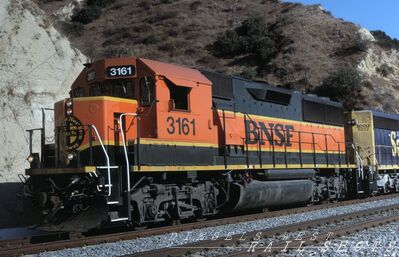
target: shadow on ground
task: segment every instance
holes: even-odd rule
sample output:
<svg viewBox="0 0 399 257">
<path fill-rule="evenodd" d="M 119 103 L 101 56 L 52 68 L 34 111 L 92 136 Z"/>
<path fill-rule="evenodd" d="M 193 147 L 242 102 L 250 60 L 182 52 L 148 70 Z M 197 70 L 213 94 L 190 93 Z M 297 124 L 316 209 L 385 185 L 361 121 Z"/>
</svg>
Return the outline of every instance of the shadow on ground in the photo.
<svg viewBox="0 0 399 257">
<path fill-rule="evenodd" d="M 22 198 L 20 197 L 23 191 L 23 184 L 18 182 L 8 182 L 4 183 L 0 183 L 0 228 L 5 228 L 21 226 L 25 225 L 23 209 Z"/>
</svg>

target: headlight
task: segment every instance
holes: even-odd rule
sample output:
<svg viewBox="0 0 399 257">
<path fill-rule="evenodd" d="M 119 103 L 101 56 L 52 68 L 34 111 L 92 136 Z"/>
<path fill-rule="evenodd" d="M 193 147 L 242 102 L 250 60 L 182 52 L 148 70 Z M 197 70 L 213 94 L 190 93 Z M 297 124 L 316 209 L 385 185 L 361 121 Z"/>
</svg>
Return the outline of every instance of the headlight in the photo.
<svg viewBox="0 0 399 257">
<path fill-rule="evenodd" d="M 68 153 L 67 158 L 70 162 L 71 161 L 74 160 L 76 155 L 73 153 Z"/>
<path fill-rule="evenodd" d="M 71 99 L 67 99 L 69 100 L 66 100 L 65 105 L 68 107 L 72 107 L 73 104 Z"/>
<path fill-rule="evenodd" d="M 27 160 L 30 164 L 31 163 L 34 161 L 34 157 L 31 155 L 30 154 L 27 158 Z"/>
<path fill-rule="evenodd" d="M 68 108 L 66 111 L 66 113 L 68 116 L 72 115 L 73 112 L 71 108 Z"/>
</svg>

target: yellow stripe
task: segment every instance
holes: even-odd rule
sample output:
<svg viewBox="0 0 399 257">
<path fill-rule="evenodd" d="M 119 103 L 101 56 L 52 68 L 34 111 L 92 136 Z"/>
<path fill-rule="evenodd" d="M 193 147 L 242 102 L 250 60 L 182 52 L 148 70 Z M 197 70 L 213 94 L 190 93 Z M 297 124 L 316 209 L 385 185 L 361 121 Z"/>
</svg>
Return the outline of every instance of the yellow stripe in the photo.
<svg viewBox="0 0 399 257">
<path fill-rule="evenodd" d="M 135 102 L 137 105 L 137 100 L 131 99 L 122 98 L 107 96 L 93 96 L 91 97 L 83 97 L 73 98 L 73 101 L 108 101 L 121 102 L 134 104 Z"/>
<path fill-rule="evenodd" d="M 226 169 L 224 165 L 202 166 L 141 166 L 139 171 L 137 166 L 134 166 L 134 172 L 163 172 L 170 171 L 168 172 L 179 171 L 213 171 L 211 170 L 218 171 L 235 170 L 258 169 L 286 169 L 315 168 L 315 169 L 322 168 L 356 168 L 356 165 L 352 164 L 347 165 L 346 163 L 341 165 L 337 164 L 332 165 L 320 164 L 302 164 L 304 165 L 296 164 L 291 164 L 287 165 L 283 164 L 269 165 L 262 165 L 262 167 L 258 164 L 256 165 L 249 165 L 249 168 L 247 168 L 247 165 L 227 165 Z"/>
<path fill-rule="evenodd" d="M 306 150 L 302 149 L 301 152 L 304 153 L 311 153 L 332 154 L 336 154 L 341 153 L 339 154 L 344 154 L 347 152 L 343 151 L 337 151 L 327 150 L 329 151 L 321 150 L 314 150 L 316 151 L 310 150 Z M 291 149 L 287 148 L 286 150 L 284 149 L 276 149 L 275 147 L 274 152 L 285 152 L 285 151 L 289 153 L 299 153 L 299 149 L 297 148 Z M 272 148 L 270 147 L 266 148 L 262 148 L 261 151 L 264 152 L 273 152 Z M 248 150 L 254 152 L 258 151 L 258 148 L 256 147 L 249 147 Z"/>
<path fill-rule="evenodd" d="M 96 171 L 96 167 L 92 166 L 84 166 L 86 167 L 74 168 L 45 168 L 29 169 L 25 170 L 25 174 L 28 175 L 36 175 L 55 174 L 67 174 L 86 173 L 94 172 Z"/>
<path fill-rule="evenodd" d="M 379 170 L 386 169 L 391 170 L 395 169 L 399 169 L 399 165 L 379 165 L 378 168 Z"/>
<path fill-rule="evenodd" d="M 182 146 L 187 146 L 202 147 L 217 148 L 219 147 L 218 144 L 204 143 L 199 142 L 195 142 L 191 141 L 192 142 L 174 141 L 167 141 L 157 140 L 145 139 L 141 139 L 140 142 L 140 144 L 150 145 L 148 144 L 157 145 L 163 145 Z"/>
<path fill-rule="evenodd" d="M 307 122 L 303 121 L 298 121 L 286 119 L 271 117 L 264 116 L 252 114 L 247 114 L 251 119 L 253 118 L 263 120 L 270 120 L 283 122 L 287 123 L 294 124 L 308 125 L 314 127 L 320 127 L 336 129 L 341 129 L 343 130 L 344 128 L 340 126 L 328 125 L 316 123 Z M 240 117 L 244 117 L 245 115 L 244 113 L 238 112 L 228 111 L 226 110 L 223 112 Z M 218 108 L 218 111 L 221 115 L 223 111 L 219 109 Z"/>
<path fill-rule="evenodd" d="M 180 146 L 197 147 L 201 147 L 218 148 L 218 144 L 213 144 L 197 142 L 193 143 L 188 142 L 172 141 L 163 141 L 155 140 L 141 139 L 139 144 L 146 145 L 155 145 L 176 146 Z M 114 140 L 103 140 L 104 145 L 116 146 L 114 145 L 116 145 Z M 77 149 L 81 151 L 89 148 L 89 144 L 88 143 L 78 147 L 80 148 Z M 101 142 L 97 141 L 93 141 L 92 144 L 94 146 L 99 146 Z M 120 142 L 120 146 L 122 146 L 122 142 Z M 128 144 L 126 145 L 129 145 L 129 141 Z"/>
</svg>

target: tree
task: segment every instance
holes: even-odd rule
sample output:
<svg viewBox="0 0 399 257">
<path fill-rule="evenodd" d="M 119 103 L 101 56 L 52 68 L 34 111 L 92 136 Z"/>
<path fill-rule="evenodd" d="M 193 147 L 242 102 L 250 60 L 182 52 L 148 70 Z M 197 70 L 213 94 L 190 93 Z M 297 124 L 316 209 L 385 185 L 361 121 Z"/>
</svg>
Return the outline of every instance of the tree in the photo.
<svg viewBox="0 0 399 257">
<path fill-rule="evenodd" d="M 322 82 L 321 86 L 315 88 L 313 92 L 320 96 L 325 96 L 330 98 L 336 101 L 342 101 L 347 109 L 356 109 L 362 106 L 364 102 L 364 97 L 362 93 L 362 78 L 356 70 L 352 68 L 347 67 L 345 68 L 341 68 L 331 74 L 326 78 Z"/>
</svg>

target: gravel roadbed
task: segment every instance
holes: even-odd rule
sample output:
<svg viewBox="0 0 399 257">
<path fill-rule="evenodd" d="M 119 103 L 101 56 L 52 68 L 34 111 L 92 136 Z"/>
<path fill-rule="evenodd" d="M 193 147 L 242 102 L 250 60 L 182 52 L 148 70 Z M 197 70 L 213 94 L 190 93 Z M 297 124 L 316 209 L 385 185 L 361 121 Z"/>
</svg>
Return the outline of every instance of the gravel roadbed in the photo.
<svg viewBox="0 0 399 257">
<path fill-rule="evenodd" d="M 238 239 L 243 235 L 250 232 L 272 228 L 285 225 L 297 223 L 355 212 L 372 208 L 381 207 L 399 204 L 399 197 L 395 198 L 380 200 L 340 207 L 325 209 L 290 215 L 245 222 L 234 224 L 224 225 L 181 232 L 123 241 L 68 249 L 31 255 L 28 256 L 38 256 L 42 257 L 53 256 L 58 256 L 62 257 L 67 256 L 105 256 L 107 257 L 125 255 L 187 244 L 204 240 L 214 240 L 222 238 L 229 239 Z"/>
<path fill-rule="evenodd" d="M 288 243 L 300 240 L 305 237 L 312 236 L 316 239 L 318 234 L 328 230 L 342 228 L 354 224 L 378 218 L 399 215 L 399 209 L 394 209 L 386 212 L 373 214 L 367 216 L 355 217 L 349 220 L 340 221 L 336 223 L 323 224 L 322 226 L 314 227 L 305 230 L 288 233 L 281 235 L 264 238 L 262 238 L 262 234 L 260 231 L 255 238 L 247 238 L 243 241 L 237 240 L 241 243 L 232 247 L 223 247 L 211 249 L 207 249 L 190 254 L 186 254 L 185 257 L 200 257 L 204 256 L 209 257 L 223 256 L 235 252 L 247 252 L 256 256 L 256 254 L 262 254 L 263 251 L 270 252 L 275 243 L 283 241 Z M 315 254 L 311 251 L 312 246 L 306 248 L 301 246 L 300 251 L 293 250 L 284 252 L 284 249 L 280 249 L 280 256 L 299 256 L 297 255 L 310 256 L 306 254 L 312 254 L 317 257 L 321 250 Z M 335 245 L 331 245 L 329 243 L 325 246 L 316 246 L 316 248 L 325 248 L 321 251 L 327 252 L 326 247 L 330 246 L 333 247 L 338 247 Z"/>
<path fill-rule="evenodd" d="M 314 256 L 333 257 L 337 256 L 342 257 L 357 257 L 364 256 L 368 257 L 395 256 L 399 256 L 399 222 L 395 222 L 356 233 L 349 236 L 345 236 L 318 245 L 305 247 L 300 252 L 296 251 L 291 251 L 287 253 L 276 255 L 281 257 L 292 256 Z"/>
</svg>

